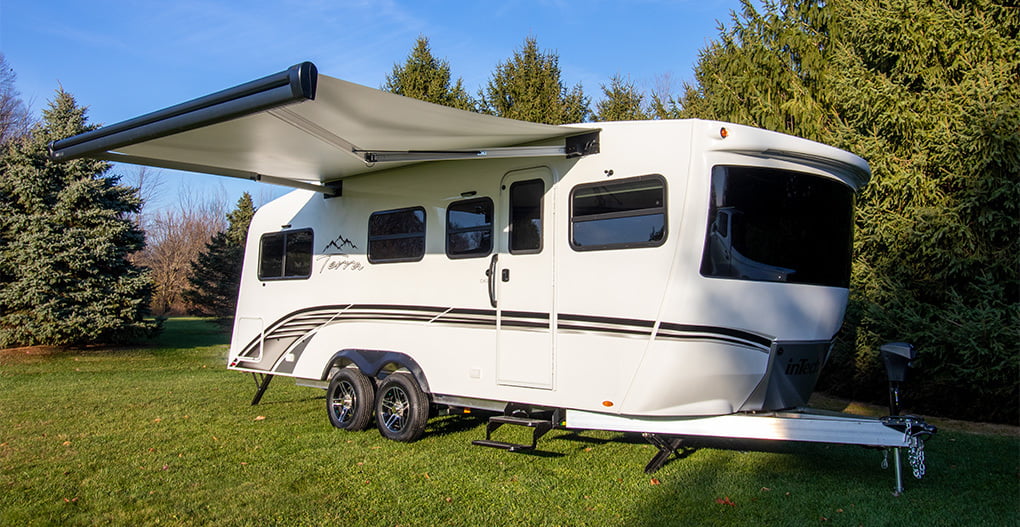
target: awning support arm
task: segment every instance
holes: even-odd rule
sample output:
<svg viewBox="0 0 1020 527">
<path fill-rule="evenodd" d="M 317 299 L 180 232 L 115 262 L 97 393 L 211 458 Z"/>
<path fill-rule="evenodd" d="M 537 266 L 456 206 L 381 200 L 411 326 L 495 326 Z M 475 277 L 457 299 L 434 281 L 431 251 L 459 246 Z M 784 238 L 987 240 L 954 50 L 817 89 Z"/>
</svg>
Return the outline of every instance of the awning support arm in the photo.
<svg viewBox="0 0 1020 527">
<path fill-rule="evenodd" d="M 329 197 L 336 196 L 339 188 L 329 184 L 324 185 L 299 181 L 251 172 L 227 168 L 150 158 L 109 152 L 92 157 L 108 161 L 149 166 L 167 169 L 210 174 L 262 182 L 284 186 L 320 192 Z"/>
</svg>

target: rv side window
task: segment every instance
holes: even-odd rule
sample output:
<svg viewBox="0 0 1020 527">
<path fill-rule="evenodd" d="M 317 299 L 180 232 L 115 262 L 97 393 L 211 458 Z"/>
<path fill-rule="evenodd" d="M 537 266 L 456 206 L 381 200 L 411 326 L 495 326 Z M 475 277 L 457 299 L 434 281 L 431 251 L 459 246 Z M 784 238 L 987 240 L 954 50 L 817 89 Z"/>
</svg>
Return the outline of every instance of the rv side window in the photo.
<svg viewBox="0 0 1020 527">
<path fill-rule="evenodd" d="M 489 198 L 479 198 L 451 203 L 447 209 L 447 225 L 446 252 L 449 258 L 460 258 L 483 257 L 489 255 L 492 249 L 493 229 L 493 201 Z"/>
<path fill-rule="evenodd" d="M 574 188 L 571 195 L 571 233 L 570 240 L 572 248 L 578 251 L 662 246 L 666 238 L 665 179 L 658 175 L 649 175 L 609 182 L 580 185 Z"/>
<path fill-rule="evenodd" d="M 425 210 L 421 207 L 377 212 L 372 214 L 369 219 L 368 252 L 368 258 L 370 263 L 384 263 L 414 261 L 419 261 L 424 257 L 425 249 L 425 223 L 426 217 Z"/>
<path fill-rule="evenodd" d="M 542 198 L 544 194 L 544 183 L 541 179 L 514 182 L 510 187 L 510 206 L 509 217 L 510 222 L 509 245 L 510 253 L 517 254 L 539 253 L 542 249 Z"/>
<path fill-rule="evenodd" d="M 308 278 L 311 274 L 311 270 L 313 239 L 313 231 L 308 229 L 293 231 L 288 231 L 266 234 L 261 237 L 258 276 L 260 280 L 289 279 L 301 279 Z"/>
<path fill-rule="evenodd" d="M 705 244 L 700 272 L 707 277 L 848 287 L 850 274 L 854 196 L 852 189 L 839 181 L 822 176 L 772 168 L 737 166 L 715 166 L 712 171 L 712 186 Z"/>
</svg>

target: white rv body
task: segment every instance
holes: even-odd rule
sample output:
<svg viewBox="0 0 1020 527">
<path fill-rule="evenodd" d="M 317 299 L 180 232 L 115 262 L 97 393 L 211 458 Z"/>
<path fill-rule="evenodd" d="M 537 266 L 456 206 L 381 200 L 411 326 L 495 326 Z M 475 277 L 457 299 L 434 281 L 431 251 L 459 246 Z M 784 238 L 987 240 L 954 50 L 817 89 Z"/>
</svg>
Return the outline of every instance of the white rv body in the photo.
<svg viewBox="0 0 1020 527">
<path fill-rule="evenodd" d="M 660 451 L 645 470 L 654 471 L 676 452 L 683 437 L 712 436 L 857 444 L 894 449 L 900 491 L 899 449 L 908 448 L 915 475 L 923 475 L 923 439 L 935 430 L 918 418 L 827 415 L 799 408 L 807 402 L 847 308 L 854 195 L 871 175 L 865 160 L 839 149 L 786 135 L 720 122 L 695 120 L 592 123 L 565 127 L 533 124 L 441 107 L 319 75 L 311 62 L 210 95 L 50 144 L 50 156 L 58 161 L 84 157 L 253 179 L 299 189 L 261 207 L 251 220 L 227 367 L 262 377 L 253 405 L 276 375 L 327 389 L 327 416 L 335 427 L 360 431 L 375 422 L 386 438 L 410 442 L 420 437 L 433 405 L 501 411 L 486 427 L 486 439 L 475 443 L 515 450 L 533 447 L 540 436 L 554 426 L 643 432 Z M 914 358 L 913 346 L 897 342 L 882 348 L 890 373 L 891 400 L 897 400 L 903 368 Z M 492 431 L 505 423 L 535 428 L 531 447 L 489 440 Z"/>
<path fill-rule="evenodd" d="M 723 415 L 743 410 L 772 410 L 752 397 L 765 379 L 781 343 L 817 343 L 808 359 L 809 395 L 825 352 L 841 324 L 847 298 L 846 288 L 713 278 L 699 274 L 708 226 L 712 167 L 730 165 L 776 168 L 833 180 L 856 190 L 867 165 L 849 154 L 806 140 L 731 124 L 695 120 L 601 123 L 600 153 L 572 159 L 508 159 L 428 162 L 344 179 L 342 196 L 328 199 L 312 191 L 295 191 L 259 209 L 250 228 L 229 362 L 231 368 L 326 382 L 339 352 L 396 353 L 414 361 L 420 381 L 433 396 L 645 416 Z M 665 186 L 666 239 L 659 246 L 577 251 L 570 244 L 571 190 L 583 185 L 627 180 L 639 176 L 657 176 Z M 425 252 L 419 261 L 371 263 L 367 253 L 370 215 L 376 212 L 421 207 L 425 214 Z M 492 251 L 469 259 L 447 256 L 447 209 L 449 204 L 482 197 L 493 200 L 495 229 Z M 293 279 L 259 280 L 260 244 L 267 233 L 311 230 L 314 249 L 310 276 Z M 543 180 L 541 251 L 515 255 L 507 248 L 510 232 L 507 190 L 515 181 Z M 496 308 L 490 304 L 488 272 L 494 255 Z M 804 404 L 802 400 L 780 402 L 782 408 Z"/>
</svg>

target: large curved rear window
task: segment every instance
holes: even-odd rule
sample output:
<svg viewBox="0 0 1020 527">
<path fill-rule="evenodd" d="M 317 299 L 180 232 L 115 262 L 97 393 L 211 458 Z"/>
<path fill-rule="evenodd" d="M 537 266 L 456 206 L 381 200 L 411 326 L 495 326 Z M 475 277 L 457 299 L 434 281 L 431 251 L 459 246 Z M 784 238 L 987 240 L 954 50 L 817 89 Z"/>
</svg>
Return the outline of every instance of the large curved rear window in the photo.
<svg viewBox="0 0 1020 527">
<path fill-rule="evenodd" d="M 700 273 L 707 277 L 848 287 L 850 275 L 854 195 L 850 187 L 834 179 L 792 171 L 761 167 L 715 166 L 712 172 L 712 186 L 708 226 Z"/>
</svg>

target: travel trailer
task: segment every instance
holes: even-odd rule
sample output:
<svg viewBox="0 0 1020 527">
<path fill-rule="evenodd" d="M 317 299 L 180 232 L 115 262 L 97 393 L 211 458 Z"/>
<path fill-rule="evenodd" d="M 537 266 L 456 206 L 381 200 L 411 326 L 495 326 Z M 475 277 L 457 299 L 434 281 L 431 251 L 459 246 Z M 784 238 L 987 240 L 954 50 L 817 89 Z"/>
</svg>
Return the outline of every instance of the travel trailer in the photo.
<svg viewBox="0 0 1020 527">
<path fill-rule="evenodd" d="M 496 411 L 480 444 L 515 450 L 534 448 L 539 437 L 553 427 L 641 432 L 661 450 L 647 469 L 653 472 L 681 447 L 682 438 L 702 436 L 856 444 L 909 451 L 916 473 L 923 470 L 923 440 L 935 430 L 917 417 L 865 418 L 804 410 L 842 321 L 848 300 L 854 197 L 871 176 L 866 161 L 850 153 L 803 139 L 728 123 L 694 120 L 591 123 L 557 126 L 521 122 L 434 105 L 319 75 L 312 64 L 304 63 L 256 81 L 51 144 L 53 159 L 85 157 L 258 180 L 298 189 L 260 208 L 251 222 L 227 367 L 257 376 L 256 402 L 276 375 L 326 389 L 327 418 L 339 429 L 362 430 L 374 423 L 385 437 L 399 441 L 418 440 L 435 408 Z M 490 435 L 504 423 L 534 428 L 531 446 L 494 441 Z M 915 353 L 910 345 L 887 345 L 887 356 L 904 364 Z"/>
</svg>

